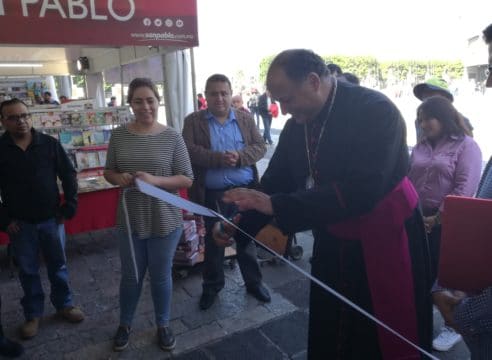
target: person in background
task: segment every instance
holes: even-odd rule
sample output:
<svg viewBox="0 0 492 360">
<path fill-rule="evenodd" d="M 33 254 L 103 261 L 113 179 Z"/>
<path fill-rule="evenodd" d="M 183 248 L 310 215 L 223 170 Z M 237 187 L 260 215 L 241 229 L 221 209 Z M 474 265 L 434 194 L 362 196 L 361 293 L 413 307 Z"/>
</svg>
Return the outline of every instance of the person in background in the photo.
<svg viewBox="0 0 492 360">
<path fill-rule="evenodd" d="M 346 72 L 339 76 L 338 75 L 338 79 L 342 81 L 345 81 L 351 83 L 355 85 L 360 85 L 360 81 L 358 77 L 354 74 L 347 72 Z"/>
<path fill-rule="evenodd" d="M 65 251 L 65 241 L 64 220 L 72 218 L 76 214 L 78 184 L 75 170 L 65 151 L 57 139 L 34 130 L 32 126 L 31 116 L 25 103 L 18 99 L 4 101 L 0 106 L 1 122 L 6 132 L 0 137 L 0 194 L 2 200 L 0 204 L 0 223 L 10 236 L 14 258 L 19 266 L 19 277 L 24 293 L 21 303 L 26 321 L 21 327 L 20 332 L 22 338 L 29 339 L 37 335 L 41 318 L 44 311 L 44 294 L 39 273 L 40 267 L 39 253 L 43 254 L 51 287 L 50 299 L 59 316 L 70 322 L 81 322 L 84 318 L 84 313 L 78 308 L 73 306 L 72 293 L 69 283 Z M 62 203 L 56 179 L 61 179 L 64 196 Z"/>
<path fill-rule="evenodd" d="M 426 82 L 418 84 L 413 88 L 413 93 L 419 100 L 423 101 L 429 97 L 434 96 L 440 96 L 445 98 L 452 102 L 454 101 L 454 97 L 448 88 L 446 81 L 440 78 L 432 77 L 427 80 Z M 473 137 L 473 127 L 469 119 L 462 115 L 466 129 L 469 136 Z M 423 136 L 422 129 L 418 124 L 418 119 L 415 122 L 416 129 L 417 143 L 421 140 L 422 136 Z"/>
<path fill-rule="evenodd" d="M 202 110 L 207 109 L 207 102 L 205 98 L 202 93 L 198 93 L 197 96 L 197 106 L 198 110 Z"/>
<path fill-rule="evenodd" d="M 436 280 L 439 261 L 440 240 L 441 236 L 440 215 L 443 209 L 444 198 L 448 195 L 465 196 L 470 197 L 474 195 L 479 183 L 482 160 L 481 152 L 477 144 L 469 135 L 462 117 L 447 98 L 440 96 L 433 96 L 424 100 L 417 110 L 417 119 L 423 134 L 422 140 L 413 148 L 409 176 L 416 189 L 420 199 L 426 228 L 428 235 L 431 258 L 432 281 Z M 447 351 L 462 339 L 451 327 L 445 325 L 438 336 L 433 341 L 434 350 Z"/>
<path fill-rule="evenodd" d="M 272 116 L 272 119 L 277 118 L 279 114 L 279 108 L 276 102 L 275 101 L 271 101 L 271 103 L 269 107 L 269 111 Z"/>
<path fill-rule="evenodd" d="M 430 351 L 432 335 L 432 310 L 426 238 L 414 188 L 406 177 L 409 163 L 405 123 L 395 105 L 384 95 L 373 90 L 339 81 L 330 74 L 322 58 L 310 50 L 294 49 L 283 51 L 274 58 L 267 72 L 267 88 L 284 113 L 292 116 L 284 126 L 276 149 L 261 180 L 261 192 L 251 189 L 238 188 L 227 191 L 222 199 L 228 204 L 233 204 L 243 211 L 239 226 L 252 236 L 272 219 L 285 235 L 312 229 L 314 238 L 311 272 L 313 276 L 348 298 L 422 348 Z M 310 288 L 308 359 L 421 359 L 419 352 L 404 343 L 312 282 Z M 220 240 L 231 237 L 216 226 L 214 236 Z M 235 241 L 241 240 L 242 234 L 234 234 Z"/>
<path fill-rule="evenodd" d="M 253 89 L 249 98 L 247 102 L 247 106 L 249 109 L 256 123 L 257 128 L 259 129 L 260 125 L 260 116 L 258 108 L 258 93 L 257 89 Z"/>
<path fill-rule="evenodd" d="M 453 327 L 461 334 L 471 353 L 471 360 L 487 360 L 492 359 L 492 287 L 485 288 L 474 294 L 459 295 L 452 291 L 435 286 L 433 294 L 434 302 L 441 312 L 447 324 Z M 488 162 L 481 178 L 479 187 L 476 196 L 479 198 L 492 199 L 492 156 Z M 488 46 L 488 66 L 489 72 L 486 82 L 486 87 L 492 88 L 492 23 L 483 32 L 484 41 Z"/>
<path fill-rule="evenodd" d="M 344 73 L 343 72 L 340 66 L 336 64 L 332 63 L 330 63 L 326 65 L 331 75 L 332 75 L 338 78 L 340 76 Z"/>
<path fill-rule="evenodd" d="M 244 103 L 241 95 L 234 95 L 231 100 L 231 104 L 234 109 L 238 111 L 242 111 L 248 113 L 249 115 L 250 111 L 245 107 L 244 108 Z"/>
<path fill-rule="evenodd" d="M 35 104 L 40 105 L 44 104 L 44 101 L 42 97 L 38 94 L 36 94 L 35 97 Z"/>
<path fill-rule="evenodd" d="M 272 116 L 269 109 L 271 103 L 270 94 L 266 91 L 261 95 L 259 96 L 258 101 L 258 110 L 261 117 L 262 117 L 264 129 L 263 134 L 263 138 L 265 143 L 271 145 L 273 144 L 270 131 L 271 130 Z"/>
<path fill-rule="evenodd" d="M 114 351 L 123 351 L 128 345 L 132 322 L 147 270 L 150 275 L 150 283 L 157 329 L 157 341 L 160 348 L 167 351 L 171 350 L 175 347 L 176 341 L 170 325 L 170 315 L 172 292 L 172 262 L 176 248 L 183 231 L 181 210 L 165 202 L 150 197 L 133 188 L 135 178 L 175 194 L 182 188 L 188 188 L 192 185 L 193 176 L 188 153 L 181 134 L 172 128 L 163 125 L 158 122 L 159 95 L 156 86 L 149 78 L 134 78 L 129 86 L 128 102 L 135 115 L 135 120 L 114 130 L 110 139 L 104 175 L 107 181 L 124 189 L 120 195 L 117 217 L 117 225 L 120 244 L 121 275 L 120 290 L 120 319 L 113 345 Z M 122 200 L 126 196 L 129 223 L 132 233 L 128 235 Z M 134 256 L 129 242 L 133 244 Z"/>
<path fill-rule="evenodd" d="M 231 107 L 232 86 L 229 79 L 224 74 L 214 74 L 206 80 L 205 93 L 209 109 L 190 113 L 184 120 L 183 136 L 190 155 L 196 179 L 189 193 L 191 200 L 216 211 L 227 217 L 233 216 L 237 210 L 235 206 L 225 205 L 222 201 L 223 191 L 240 186 L 255 187 L 259 180 L 256 164 L 265 154 L 266 148 L 250 114 L 242 111 L 237 111 Z M 206 310 L 212 306 L 218 294 L 225 285 L 223 265 L 224 257 L 224 248 L 216 245 L 212 237 L 211 230 L 216 219 L 206 217 L 205 253 L 203 275 L 203 291 L 198 305 L 201 309 Z M 262 283 L 262 276 L 258 262 L 255 244 L 250 239 L 237 243 L 237 259 L 247 292 L 262 302 L 269 302 L 271 299 L 268 291 Z"/>
<path fill-rule="evenodd" d="M 110 107 L 116 107 L 117 105 L 117 100 L 116 96 L 111 96 L 110 101 L 111 102 L 108 102 L 107 106 Z"/>
<path fill-rule="evenodd" d="M 63 104 L 69 102 L 71 101 L 66 97 L 68 96 L 62 95 L 61 95 L 59 99 L 61 104 Z"/>
<path fill-rule="evenodd" d="M 51 92 L 47 91 L 46 90 L 43 94 L 43 104 L 60 105 L 60 103 L 52 98 L 52 96 Z"/>
</svg>

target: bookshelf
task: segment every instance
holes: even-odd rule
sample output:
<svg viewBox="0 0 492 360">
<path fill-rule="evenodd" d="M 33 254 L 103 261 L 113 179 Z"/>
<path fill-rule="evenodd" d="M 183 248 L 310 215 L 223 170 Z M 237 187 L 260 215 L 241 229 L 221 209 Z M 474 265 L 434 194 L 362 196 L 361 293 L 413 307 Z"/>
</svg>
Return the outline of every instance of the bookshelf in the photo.
<svg viewBox="0 0 492 360">
<path fill-rule="evenodd" d="M 46 82 L 44 77 L 39 77 L 26 78 L 18 77 L 6 77 L 4 78 L 0 78 L 0 94 L 3 94 L 3 99 L 17 98 L 23 101 L 28 105 L 34 105 L 36 96 L 41 96 L 43 92 L 49 90 Z"/>
<path fill-rule="evenodd" d="M 104 189 L 112 187 L 102 177 L 106 159 L 108 145 L 112 129 L 131 120 L 131 113 L 127 107 L 120 107 L 96 109 L 79 110 L 55 108 L 40 108 L 31 108 L 32 124 L 35 129 L 58 139 L 66 151 L 78 174 L 80 192 L 86 192 Z"/>
</svg>

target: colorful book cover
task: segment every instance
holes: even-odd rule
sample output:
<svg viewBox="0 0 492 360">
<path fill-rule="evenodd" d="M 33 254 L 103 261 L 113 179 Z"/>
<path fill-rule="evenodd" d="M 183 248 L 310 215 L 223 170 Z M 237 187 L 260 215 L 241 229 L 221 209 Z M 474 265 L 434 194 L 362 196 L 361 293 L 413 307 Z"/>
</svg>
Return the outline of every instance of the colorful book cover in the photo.
<svg viewBox="0 0 492 360">
<path fill-rule="evenodd" d="M 104 143 L 109 143 L 109 142 L 111 135 L 111 130 L 105 129 L 103 130 L 104 138 Z"/>
<path fill-rule="evenodd" d="M 96 113 L 94 112 L 88 112 L 84 115 L 86 115 L 86 119 L 85 124 L 90 125 L 97 125 L 96 117 Z"/>
<path fill-rule="evenodd" d="M 89 168 L 89 161 L 87 155 L 87 153 L 83 151 L 77 151 L 75 155 L 76 157 L 77 167 L 80 171 L 81 170 Z"/>
<path fill-rule="evenodd" d="M 83 133 L 83 143 L 86 147 L 87 146 L 95 145 L 93 135 L 93 131 L 91 130 L 84 130 Z"/>
<path fill-rule="evenodd" d="M 93 138 L 94 144 L 99 145 L 103 144 L 105 143 L 104 138 L 104 132 L 101 130 L 95 130 L 97 131 L 93 131 Z"/>
<path fill-rule="evenodd" d="M 107 151 L 105 150 L 101 150 L 99 151 L 98 152 L 99 162 L 100 166 L 104 167 L 106 164 L 106 159 Z"/>
<path fill-rule="evenodd" d="M 99 162 L 98 153 L 96 152 L 87 152 L 87 159 L 88 167 L 91 168 L 95 168 L 100 166 Z"/>
<path fill-rule="evenodd" d="M 54 127 L 57 120 L 58 119 L 59 120 L 61 119 L 59 117 L 55 117 L 52 111 L 47 113 L 41 113 L 41 125 L 48 128 L 50 127 Z M 61 121 L 60 120 L 60 125 L 61 125 Z"/>
<path fill-rule="evenodd" d="M 105 125 L 105 113 L 102 111 L 97 111 L 95 114 L 95 123 L 98 125 Z"/>
<path fill-rule="evenodd" d="M 63 112 L 59 114 L 60 115 L 62 126 L 71 126 L 71 119 L 70 114 Z"/>
<path fill-rule="evenodd" d="M 72 136 L 72 145 L 75 146 L 84 146 L 84 143 L 82 131 L 78 130 L 73 130 L 72 132 L 71 130 Z"/>
<path fill-rule="evenodd" d="M 60 141 L 63 146 L 70 147 L 72 146 L 72 132 L 70 131 L 61 131 L 59 134 Z"/>
<path fill-rule="evenodd" d="M 83 121 L 80 113 L 71 113 L 70 115 L 71 125 L 74 126 L 81 126 Z"/>
<path fill-rule="evenodd" d="M 115 120 L 114 117 L 114 113 L 112 112 L 106 112 L 105 115 L 105 124 L 109 125 L 113 124 L 114 120 Z"/>
</svg>

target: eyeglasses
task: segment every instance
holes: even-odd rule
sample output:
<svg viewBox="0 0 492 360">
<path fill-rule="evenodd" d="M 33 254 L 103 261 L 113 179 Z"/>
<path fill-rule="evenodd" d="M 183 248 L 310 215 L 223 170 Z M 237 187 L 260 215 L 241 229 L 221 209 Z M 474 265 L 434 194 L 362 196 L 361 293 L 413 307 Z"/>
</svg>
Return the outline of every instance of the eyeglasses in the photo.
<svg viewBox="0 0 492 360">
<path fill-rule="evenodd" d="M 21 113 L 23 114 L 15 115 L 11 115 L 5 118 L 7 120 L 11 122 L 20 122 L 21 120 L 23 121 L 27 121 L 31 118 L 31 114 L 27 113 Z"/>
</svg>

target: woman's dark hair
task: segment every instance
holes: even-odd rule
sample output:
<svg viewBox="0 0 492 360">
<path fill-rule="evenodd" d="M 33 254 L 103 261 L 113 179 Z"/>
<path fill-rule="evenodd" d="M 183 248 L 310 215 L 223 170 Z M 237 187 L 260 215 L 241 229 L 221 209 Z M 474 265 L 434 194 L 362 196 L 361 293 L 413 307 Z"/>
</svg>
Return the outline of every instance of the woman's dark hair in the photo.
<svg viewBox="0 0 492 360">
<path fill-rule="evenodd" d="M 136 89 L 142 87 L 147 87 L 152 90 L 156 98 L 160 101 L 160 97 L 157 89 L 155 85 L 150 78 L 135 78 L 130 82 L 128 91 L 127 100 L 128 103 L 131 103 L 132 100 Z"/>
<path fill-rule="evenodd" d="M 462 136 L 466 135 L 471 136 L 470 131 L 466 128 L 463 117 L 454 107 L 448 99 L 441 96 L 432 96 L 423 101 L 417 110 L 418 121 L 419 123 L 424 119 L 434 118 L 441 122 L 443 134 L 446 135 Z"/>
</svg>

